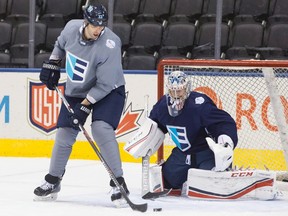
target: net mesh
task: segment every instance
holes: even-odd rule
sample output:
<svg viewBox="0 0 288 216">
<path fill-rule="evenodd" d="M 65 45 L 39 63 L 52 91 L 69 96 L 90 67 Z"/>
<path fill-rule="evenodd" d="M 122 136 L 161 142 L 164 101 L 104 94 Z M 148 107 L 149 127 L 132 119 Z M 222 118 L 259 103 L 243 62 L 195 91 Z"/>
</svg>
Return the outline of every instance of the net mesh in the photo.
<svg viewBox="0 0 288 216">
<path fill-rule="evenodd" d="M 163 73 L 163 83 L 159 87 L 161 91 L 165 92 L 166 77 L 174 70 L 181 70 L 188 74 L 192 83 L 192 90 L 204 93 L 212 99 L 218 107 L 228 112 L 235 120 L 237 125 L 239 141 L 234 153 L 234 166 L 246 168 L 267 169 L 287 172 L 287 165 L 285 157 L 285 152 L 283 148 L 274 114 L 263 73 L 263 68 L 259 67 L 227 66 L 197 66 L 176 64 L 168 65 L 164 64 L 158 73 Z M 285 118 L 285 123 L 288 124 L 288 68 L 277 68 L 269 67 L 269 72 L 274 73 L 276 77 L 277 89 L 279 93 L 284 110 L 282 118 Z M 167 134 L 163 146 L 164 160 L 170 155 L 171 151 L 175 146 Z"/>
</svg>

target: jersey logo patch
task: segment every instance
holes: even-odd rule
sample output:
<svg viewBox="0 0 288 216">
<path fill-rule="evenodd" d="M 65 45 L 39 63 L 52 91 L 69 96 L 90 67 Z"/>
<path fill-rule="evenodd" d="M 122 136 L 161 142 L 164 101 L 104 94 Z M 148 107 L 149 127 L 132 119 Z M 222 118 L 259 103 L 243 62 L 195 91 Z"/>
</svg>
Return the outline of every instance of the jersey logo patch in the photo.
<svg viewBox="0 0 288 216">
<path fill-rule="evenodd" d="M 85 77 L 89 63 L 89 62 L 79 58 L 76 56 L 68 52 L 67 51 L 66 60 L 66 71 L 67 75 L 72 82 L 80 82 L 80 83 L 84 82 Z"/>
<path fill-rule="evenodd" d="M 167 125 L 167 128 L 170 136 L 172 140 L 180 150 L 184 152 L 184 151 L 188 150 L 191 146 L 191 145 L 187 137 L 186 128 L 184 127 L 179 127 L 171 126 Z"/>
<path fill-rule="evenodd" d="M 195 104 L 200 104 L 204 103 L 205 99 L 202 97 L 198 97 L 196 98 L 195 99 Z"/>
<path fill-rule="evenodd" d="M 115 48 L 115 42 L 112 40 L 108 39 L 106 42 L 106 45 L 107 47 L 112 49 Z"/>
</svg>

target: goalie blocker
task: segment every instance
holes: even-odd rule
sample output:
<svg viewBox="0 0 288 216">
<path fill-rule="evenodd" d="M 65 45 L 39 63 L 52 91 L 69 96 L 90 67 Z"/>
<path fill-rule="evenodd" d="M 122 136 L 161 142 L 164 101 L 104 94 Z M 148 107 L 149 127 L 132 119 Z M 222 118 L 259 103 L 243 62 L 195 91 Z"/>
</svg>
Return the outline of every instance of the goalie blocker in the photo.
<svg viewBox="0 0 288 216">
<path fill-rule="evenodd" d="M 135 158 L 143 157 L 152 155 L 156 152 L 163 142 L 165 136 L 163 132 L 159 129 L 157 123 L 152 120 L 153 119 L 147 118 L 145 122 L 143 124 L 139 129 L 133 138 L 124 146 L 124 150 L 128 152 L 130 154 Z"/>
</svg>

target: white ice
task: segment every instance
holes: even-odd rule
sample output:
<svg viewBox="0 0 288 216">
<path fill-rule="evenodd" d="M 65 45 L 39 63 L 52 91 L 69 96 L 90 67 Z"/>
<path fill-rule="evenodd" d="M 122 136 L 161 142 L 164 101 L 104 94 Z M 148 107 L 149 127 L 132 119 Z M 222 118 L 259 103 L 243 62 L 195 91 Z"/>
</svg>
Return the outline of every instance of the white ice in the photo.
<svg viewBox="0 0 288 216">
<path fill-rule="evenodd" d="M 279 200 L 269 201 L 197 201 L 182 197 L 164 197 L 154 200 L 143 200 L 141 197 L 141 165 L 138 163 L 123 163 L 124 173 L 126 181 L 131 193 L 129 197 L 136 204 L 148 202 L 148 210 L 144 213 L 133 211 L 130 207 L 118 209 L 114 207 L 110 200 L 110 189 L 109 182 L 110 178 L 100 161 L 84 160 L 69 160 L 65 175 L 62 181 L 62 189 L 58 196 L 57 202 L 37 202 L 33 201 L 33 191 L 36 186 L 39 186 L 48 170 L 49 164 L 49 158 L 22 158 L 0 157 L 0 216 L 96 216 L 115 215 L 120 216 L 145 215 L 186 216 L 232 216 L 236 215 L 247 216 L 282 216 L 287 215 L 288 209 L 288 194 L 284 193 L 283 197 Z M 154 212 L 152 208 L 162 208 L 162 212 Z"/>
</svg>

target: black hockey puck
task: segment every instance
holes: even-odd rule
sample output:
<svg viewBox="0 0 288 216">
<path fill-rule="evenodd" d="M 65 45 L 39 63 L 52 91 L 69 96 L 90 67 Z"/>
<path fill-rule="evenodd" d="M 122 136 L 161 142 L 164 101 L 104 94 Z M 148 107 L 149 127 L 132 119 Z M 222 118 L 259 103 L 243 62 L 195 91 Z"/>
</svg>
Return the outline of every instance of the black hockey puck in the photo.
<svg viewBox="0 0 288 216">
<path fill-rule="evenodd" d="M 154 212 L 158 212 L 162 211 L 162 208 L 153 208 L 153 209 Z"/>
</svg>

